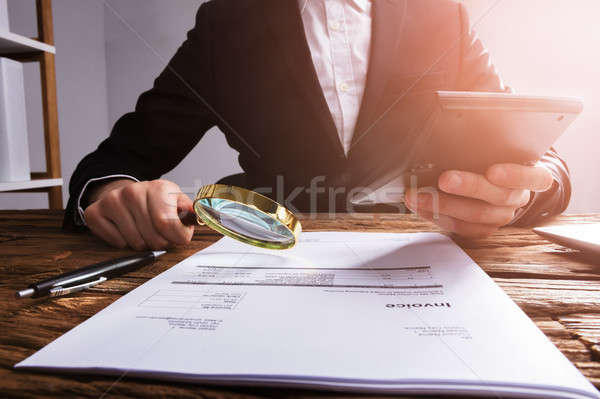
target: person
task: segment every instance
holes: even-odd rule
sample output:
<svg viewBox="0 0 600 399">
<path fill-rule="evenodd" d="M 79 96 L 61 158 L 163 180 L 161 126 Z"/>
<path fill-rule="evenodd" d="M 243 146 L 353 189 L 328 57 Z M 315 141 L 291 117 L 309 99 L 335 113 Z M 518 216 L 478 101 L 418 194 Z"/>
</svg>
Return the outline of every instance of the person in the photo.
<svg viewBox="0 0 600 399">
<path fill-rule="evenodd" d="M 291 210 L 336 212 L 349 210 L 349 193 L 375 169 L 403 159 L 410 153 L 415 130 L 429 114 L 435 90 L 476 91 L 507 91 L 486 50 L 473 31 L 463 4 L 449 0 L 235 0 L 213 0 L 200 5 L 195 26 L 150 90 L 140 96 L 134 112 L 126 114 L 116 124 L 110 136 L 80 162 L 70 181 L 70 198 L 65 217 L 65 228 L 86 227 L 112 246 L 159 249 L 190 242 L 194 230 L 178 218 L 182 211 L 191 212 L 192 201 L 175 183 L 159 179 L 188 154 L 210 127 L 218 126 L 232 148 L 238 151 L 243 174 L 223 181 L 251 189 L 260 188 L 262 193 L 283 201 Z M 496 164 L 483 175 L 452 170 L 442 173 L 438 183 L 439 209 L 434 209 L 431 197 L 408 189 L 405 206 L 448 231 L 469 237 L 482 237 L 507 224 L 531 224 L 564 211 L 571 195 L 568 168 L 553 149 L 536 165 Z"/>
</svg>

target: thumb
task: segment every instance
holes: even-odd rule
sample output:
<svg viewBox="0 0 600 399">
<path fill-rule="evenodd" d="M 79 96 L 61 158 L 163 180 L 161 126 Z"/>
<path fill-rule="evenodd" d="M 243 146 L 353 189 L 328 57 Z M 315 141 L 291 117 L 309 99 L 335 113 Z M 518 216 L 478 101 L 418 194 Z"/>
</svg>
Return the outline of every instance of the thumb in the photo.
<svg viewBox="0 0 600 399">
<path fill-rule="evenodd" d="M 193 226 L 198 224 L 195 213 L 193 207 L 193 202 L 186 194 L 182 193 L 178 195 L 177 202 L 177 210 L 179 218 L 185 226 Z"/>
</svg>

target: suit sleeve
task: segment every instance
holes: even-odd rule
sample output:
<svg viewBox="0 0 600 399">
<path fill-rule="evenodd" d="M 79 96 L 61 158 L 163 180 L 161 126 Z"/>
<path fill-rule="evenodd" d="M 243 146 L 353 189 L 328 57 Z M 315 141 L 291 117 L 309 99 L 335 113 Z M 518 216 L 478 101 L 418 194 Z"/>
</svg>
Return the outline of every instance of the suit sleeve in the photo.
<svg viewBox="0 0 600 399">
<path fill-rule="evenodd" d="M 456 84 L 457 90 L 464 91 L 504 91 L 508 92 L 512 90 L 505 86 L 491 61 L 489 54 L 470 26 L 469 18 L 464 5 L 458 4 L 461 23 L 461 38 L 459 74 Z M 569 170 L 566 164 L 554 149 L 550 149 L 538 163 L 545 167 L 552 173 L 554 180 L 552 187 L 546 192 L 533 194 L 530 203 L 519 211 L 511 224 L 523 226 L 529 226 L 542 223 L 546 220 L 561 213 L 567 208 L 571 194 L 571 186 Z"/>
<path fill-rule="evenodd" d="M 89 154 L 80 162 L 71 178 L 69 188 L 70 197 L 65 216 L 63 227 L 73 229 L 83 225 L 78 210 L 78 201 L 86 184 L 106 176 L 117 175 L 126 175 L 141 181 L 156 179 L 171 170 L 191 151 L 207 130 L 216 125 L 211 106 L 214 98 L 213 71 L 211 60 L 212 32 L 208 10 L 211 3 L 205 3 L 200 8 L 196 17 L 196 25 L 188 34 L 186 40 L 161 74 L 155 81 L 152 89 L 142 94 L 139 98 L 134 112 L 124 115 L 115 125 L 109 137 L 101 143 L 95 151 Z"/>
</svg>

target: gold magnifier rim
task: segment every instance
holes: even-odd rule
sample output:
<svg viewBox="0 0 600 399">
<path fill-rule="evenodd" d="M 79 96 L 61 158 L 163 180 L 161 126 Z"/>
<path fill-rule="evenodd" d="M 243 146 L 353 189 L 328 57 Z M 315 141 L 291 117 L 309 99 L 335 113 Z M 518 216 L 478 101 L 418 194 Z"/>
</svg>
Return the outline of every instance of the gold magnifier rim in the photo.
<svg viewBox="0 0 600 399">
<path fill-rule="evenodd" d="M 194 209 L 199 223 L 203 223 L 220 233 L 240 241 L 244 243 L 267 249 L 288 249 L 293 247 L 296 243 L 301 230 L 301 224 L 297 217 L 290 211 L 282 205 L 263 195 L 256 192 L 235 186 L 219 184 L 211 184 L 200 188 L 196 196 L 194 203 Z M 264 241 L 246 236 L 223 226 L 218 222 L 208 213 L 204 209 L 198 202 L 203 199 L 223 199 L 249 207 L 280 223 L 292 234 L 293 238 L 292 242 L 281 243 L 277 243 L 270 241 Z"/>
</svg>

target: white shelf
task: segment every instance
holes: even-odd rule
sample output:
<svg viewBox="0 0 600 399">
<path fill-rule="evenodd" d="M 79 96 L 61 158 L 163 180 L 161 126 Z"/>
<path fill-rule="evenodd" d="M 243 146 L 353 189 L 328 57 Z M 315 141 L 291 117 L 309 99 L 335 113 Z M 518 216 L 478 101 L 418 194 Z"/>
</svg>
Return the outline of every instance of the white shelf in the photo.
<svg viewBox="0 0 600 399">
<path fill-rule="evenodd" d="M 13 182 L 0 182 L 0 192 L 5 192 L 23 190 L 42 188 L 59 186 L 63 185 L 63 178 L 58 178 L 56 179 L 36 179 L 27 181 Z"/>
<path fill-rule="evenodd" d="M 0 29 L 0 55 L 5 54 L 15 54 L 35 52 L 38 51 L 42 51 L 55 54 L 55 47 L 8 31 Z"/>
</svg>

